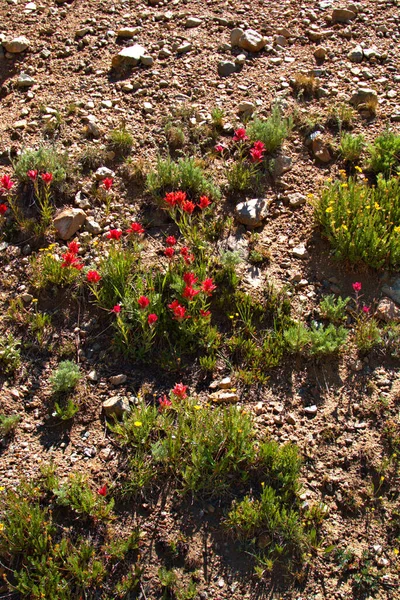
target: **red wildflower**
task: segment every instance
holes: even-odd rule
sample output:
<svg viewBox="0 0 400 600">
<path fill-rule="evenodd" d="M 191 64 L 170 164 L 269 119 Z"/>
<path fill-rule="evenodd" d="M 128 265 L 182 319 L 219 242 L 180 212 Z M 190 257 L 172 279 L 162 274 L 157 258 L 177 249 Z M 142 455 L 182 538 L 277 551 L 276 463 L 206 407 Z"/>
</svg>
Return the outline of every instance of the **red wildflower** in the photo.
<svg viewBox="0 0 400 600">
<path fill-rule="evenodd" d="M 215 152 L 222 154 L 223 153 L 225 149 L 223 145 L 219 144 L 216 144 L 214 148 Z"/>
<path fill-rule="evenodd" d="M 161 412 L 166 409 L 167 409 L 172 406 L 172 404 L 171 400 L 168 399 L 166 395 L 164 395 L 161 399 L 161 396 L 158 400 L 159 404 L 159 412 Z"/>
<path fill-rule="evenodd" d="M 99 282 L 101 278 L 100 274 L 95 270 L 90 270 L 92 271 L 88 271 L 86 277 L 88 282 L 95 283 Z"/>
<path fill-rule="evenodd" d="M 265 144 L 261 141 L 257 141 L 253 144 L 253 148 L 262 152 L 266 151 L 265 150 Z"/>
<path fill-rule="evenodd" d="M 103 185 L 104 187 L 107 191 L 110 190 L 113 184 L 113 178 L 109 177 L 108 177 L 103 180 Z"/>
<path fill-rule="evenodd" d="M 152 313 L 148 315 L 147 321 L 150 326 L 156 323 L 158 319 L 158 316 L 156 314 Z"/>
<path fill-rule="evenodd" d="M 4 215 L 8 209 L 7 205 L 5 204 L 0 204 L 0 215 Z"/>
<path fill-rule="evenodd" d="M 181 383 L 177 383 L 171 391 L 173 395 L 183 400 L 183 399 L 187 398 L 187 395 L 186 390 L 189 387 Z"/>
<path fill-rule="evenodd" d="M 0 179 L 0 184 L 4 190 L 10 190 L 14 185 L 14 183 L 8 175 L 3 175 Z"/>
<path fill-rule="evenodd" d="M 79 262 L 77 258 L 75 253 L 68 251 L 62 255 L 63 263 L 62 261 L 61 267 L 66 268 L 71 267 L 75 268 L 79 270 L 83 268 L 83 264 Z"/>
<path fill-rule="evenodd" d="M 168 258 L 172 258 L 174 255 L 175 251 L 173 247 L 169 247 L 164 250 L 164 255 Z"/>
<path fill-rule="evenodd" d="M 252 162 L 261 162 L 263 159 L 263 151 L 255 148 L 252 148 L 250 151 L 251 158 Z"/>
<path fill-rule="evenodd" d="M 132 233 L 138 235 L 139 235 L 143 234 L 145 230 L 144 229 L 141 224 L 136 222 L 132 222 L 131 226 L 127 231 L 128 234 Z"/>
<path fill-rule="evenodd" d="M 369 307 L 365 305 L 364 305 L 362 309 L 365 314 L 368 314 L 370 311 L 370 307 Z"/>
<path fill-rule="evenodd" d="M 106 496 L 107 492 L 107 485 L 105 484 L 97 490 L 97 493 L 102 496 Z"/>
<path fill-rule="evenodd" d="M 210 311 L 201 309 L 200 312 L 201 317 L 206 318 L 210 317 L 211 313 Z"/>
<path fill-rule="evenodd" d="M 207 196 L 201 196 L 198 205 L 200 209 L 204 209 L 208 207 L 211 203 L 211 202 Z"/>
<path fill-rule="evenodd" d="M 48 185 L 52 182 L 53 178 L 53 174 L 51 173 L 46 172 L 41 174 L 41 178 L 46 185 Z"/>
<path fill-rule="evenodd" d="M 177 204 L 180 206 L 186 201 L 187 197 L 185 192 L 179 191 L 177 192 L 175 192 L 176 205 Z"/>
<path fill-rule="evenodd" d="M 186 318 L 189 318 L 189 315 L 186 314 L 186 308 L 180 305 L 178 301 L 176 300 L 167 306 L 173 311 L 174 315 L 174 318 L 179 321 L 181 321 Z"/>
<path fill-rule="evenodd" d="M 138 303 L 140 308 L 143 309 L 147 307 L 149 305 L 150 301 L 148 297 L 141 295 L 138 299 Z"/>
<path fill-rule="evenodd" d="M 194 288 L 190 286 L 186 286 L 184 289 L 183 293 L 183 297 L 187 298 L 189 301 L 193 299 L 199 292 L 199 290 L 195 290 Z"/>
<path fill-rule="evenodd" d="M 186 200 L 182 203 L 182 207 L 183 211 L 189 214 L 192 214 L 195 208 L 195 204 L 192 202 L 188 200 Z"/>
<path fill-rule="evenodd" d="M 189 254 L 189 250 L 188 247 L 185 246 L 181 248 L 180 253 L 183 257 L 187 256 Z"/>
<path fill-rule="evenodd" d="M 182 205 L 182 203 L 186 201 L 186 193 L 181 191 L 177 191 L 179 192 L 173 192 L 167 193 L 164 199 L 164 201 L 172 207 L 174 207 L 177 205 Z"/>
<path fill-rule="evenodd" d="M 354 282 L 352 285 L 353 289 L 356 293 L 360 292 L 362 288 L 362 286 L 361 282 Z"/>
<path fill-rule="evenodd" d="M 119 240 L 121 237 L 123 232 L 121 231 L 123 230 L 114 229 L 112 229 L 108 232 L 107 237 L 108 239 L 113 240 Z"/>
<path fill-rule="evenodd" d="M 245 129 L 243 128 L 238 128 L 234 133 L 233 141 L 244 141 L 248 140 Z"/>
<path fill-rule="evenodd" d="M 198 280 L 194 273 L 190 272 L 188 272 L 183 275 L 183 279 L 185 283 L 189 286 L 191 286 L 195 284 Z"/>
<path fill-rule="evenodd" d="M 119 305 L 115 305 L 111 311 L 112 312 L 116 314 L 119 314 L 121 311 L 121 306 Z"/>
<path fill-rule="evenodd" d="M 202 282 L 201 287 L 202 287 L 202 291 L 208 295 L 211 295 L 214 290 L 215 290 L 217 286 L 215 285 L 214 284 L 211 278 L 207 278 Z"/>
<path fill-rule="evenodd" d="M 31 178 L 31 181 L 36 181 L 38 174 L 38 170 L 28 170 L 27 175 L 30 180 Z"/>
<path fill-rule="evenodd" d="M 187 265 L 188 265 L 194 262 L 195 258 L 193 254 L 188 254 L 184 256 L 184 260 Z"/>
<path fill-rule="evenodd" d="M 78 253 L 80 245 L 78 242 L 74 241 L 73 241 L 68 244 L 68 248 L 71 253 L 76 254 Z"/>
<path fill-rule="evenodd" d="M 169 246 L 175 246 L 177 242 L 176 238 L 173 236 L 168 236 L 166 239 L 166 244 Z"/>
</svg>

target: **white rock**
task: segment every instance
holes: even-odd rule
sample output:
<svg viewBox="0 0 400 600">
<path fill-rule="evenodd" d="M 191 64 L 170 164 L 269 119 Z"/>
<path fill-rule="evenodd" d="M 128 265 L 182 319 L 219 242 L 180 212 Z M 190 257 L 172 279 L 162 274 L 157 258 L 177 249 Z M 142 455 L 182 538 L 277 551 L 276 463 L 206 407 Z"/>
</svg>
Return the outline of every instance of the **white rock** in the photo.
<svg viewBox="0 0 400 600">
<path fill-rule="evenodd" d="M 85 221 L 86 215 L 84 211 L 80 209 L 76 208 L 66 208 L 56 216 L 53 221 L 53 224 L 60 238 L 64 240 L 68 240 L 78 231 Z"/>
<path fill-rule="evenodd" d="M 20 53 L 24 51 L 29 48 L 30 44 L 29 39 L 24 36 L 20 36 L 9 40 L 3 41 L 3 45 L 7 52 L 12 53 Z"/>
<path fill-rule="evenodd" d="M 262 199 L 256 198 L 238 204 L 235 209 L 236 217 L 239 222 L 251 228 L 260 226 L 267 215 L 268 207 L 267 199 Z"/>
</svg>

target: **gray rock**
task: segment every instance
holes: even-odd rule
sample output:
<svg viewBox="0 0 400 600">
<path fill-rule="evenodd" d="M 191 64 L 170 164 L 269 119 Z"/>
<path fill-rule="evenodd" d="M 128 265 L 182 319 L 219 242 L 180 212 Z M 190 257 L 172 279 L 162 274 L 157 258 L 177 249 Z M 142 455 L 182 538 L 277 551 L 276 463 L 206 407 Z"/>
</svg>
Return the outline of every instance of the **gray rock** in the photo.
<svg viewBox="0 0 400 600">
<path fill-rule="evenodd" d="M 80 209 L 76 208 L 66 208 L 53 219 L 53 224 L 60 238 L 64 240 L 68 240 L 78 231 L 85 221 L 86 215 L 84 211 Z"/>
<path fill-rule="evenodd" d="M 189 52 L 192 48 L 192 43 L 188 42 L 186 42 L 178 46 L 176 50 L 177 54 L 183 54 Z"/>
<path fill-rule="evenodd" d="M 36 83 L 34 79 L 30 76 L 24 73 L 21 73 L 18 78 L 16 84 L 17 87 L 21 89 L 26 89 L 33 86 Z"/>
<path fill-rule="evenodd" d="M 334 30 L 324 30 L 309 29 L 306 33 L 310 40 L 314 42 L 317 42 L 330 37 L 335 33 Z"/>
<path fill-rule="evenodd" d="M 376 310 L 376 316 L 380 319 L 386 322 L 390 322 L 393 321 L 397 323 L 400 322 L 400 308 L 393 301 L 388 298 L 382 298 L 379 303 Z"/>
<path fill-rule="evenodd" d="M 6 51 L 10 53 L 20 53 L 24 51 L 29 48 L 30 44 L 29 39 L 24 36 L 20 36 L 9 40 L 3 41 L 3 45 Z"/>
<path fill-rule="evenodd" d="M 141 63 L 145 66 L 152 66 L 154 62 L 154 60 L 152 56 L 148 55 L 142 55 L 140 61 L 141 59 Z"/>
<path fill-rule="evenodd" d="M 87 377 L 89 381 L 93 382 L 93 383 L 97 382 L 99 378 L 97 373 L 96 370 L 93 370 L 89 372 Z"/>
<path fill-rule="evenodd" d="M 22 294 L 21 293 L 21 298 L 24 303 L 28 304 L 32 302 L 33 298 L 32 294 L 26 292 Z"/>
<path fill-rule="evenodd" d="M 308 257 L 308 252 L 303 242 L 297 246 L 292 249 L 292 253 L 293 257 L 301 259 L 304 259 Z"/>
<path fill-rule="evenodd" d="M 372 89 L 368 88 L 359 88 L 351 97 L 350 102 L 352 105 L 357 106 L 371 100 L 375 100 L 378 101 L 378 96 L 376 91 Z"/>
<path fill-rule="evenodd" d="M 351 62 L 356 63 L 361 63 L 364 55 L 362 47 L 358 44 L 356 47 L 351 50 L 348 54 L 348 57 Z"/>
<path fill-rule="evenodd" d="M 266 40 L 261 34 L 254 30 L 248 28 L 241 36 L 238 43 L 239 47 L 250 52 L 257 52 L 264 48 L 266 44 Z"/>
<path fill-rule="evenodd" d="M 194 17 L 188 17 L 186 20 L 185 24 L 185 28 L 193 28 L 197 27 L 202 24 L 202 19 Z"/>
<path fill-rule="evenodd" d="M 102 406 L 103 410 L 106 416 L 112 416 L 121 417 L 127 413 L 131 411 L 130 406 L 128 401 L 125 397 L 113 396 L 103 401 Z"/>
<path fill-rule="evenodd" d="M 280 177 L 285 173 L 291 170 L 292 166 L 292 161 L 291 157 L 281 154 L 280 154 L 275 158 L 274 162 L 272 176 L 276 179 Z"/>
<path fill-rule="evenodd" d="M 237 221 L 251 228 L 254 228 L 260 226 L 267 215 L 268 209 L 268 204 L 266 199 L 262 199 L 256 198 L 240 203 L 236 206 L 235 211 Z"/>
<path fill-rule="evenodd" d="M 243 29 L 237 28 L 233 28 L 230 34 L 230 42 L 232 47 L 238 46 L 239 45 L 239 41 L 244 33 Z"/>
<path fill-rule="evenodd" d="M 286 195 L 289 202 L 289 206 L 292 208 L 296 208 L 306 203 L 306 197 L 302 194 L 298 192 L 297 192 Z"/>
<path fill-rule="evenodd" d="M 382 293 L 386 296 L 393 300 L 397 305 L 400 305 L 400 278 L 397 278 L 391 285 L 385 284 L 382 288 Z"/>
<path fill-rule="evenodd" d="M 102 229 L 98 222 L 94 219 L 92 217 L 88 217 L 85 222 L 85 227 L 86 231 L 94 235 L 97 235 L 101 233 Z"/>
<path fill-rule="evenodd" d="M 335 23 L 347 23 L 354 19 L 356 17 L 356 13 L 350 10 L 343 8 L 337 8 L 333 10 L 332 17 L 332 21 Z"/>
<path fill-rule="evenodd" d="M 226 77 L 236 72 L 236 66 L 233 62 L 227 61 L 220 61 L 218 64 L 218 74 L 222 77 Z"/>
<path fill-rule="evenodd" d="M 220 390 L 217 391 L 212 393 L 208 395 L 208 400 L 212 402 L 219 403 L 230 403 L 237 402 L 239 401 L 239 397 L 237 393 L 228 391 Z"/>
<path fill-rule="evenodd" d="M 83 195 L 82 191 L 80 190 L 76 193 L 75 198 L 75 205 L 79 208 L 83 210 L 90 208 L 90 203 L 87 197 Z"/>
<path fill-rule="evenodd" d="M 109 381 L 111 384 L 116 386 L 121 385 L 127 381 L 127 375 L 123 374 L 118 374 L 120 375 L 116 375 L 109 378 Z"/>
<path fill-rule="evenodd" d="M 244 101 L 240 103 L 238 109 L 239 114 L 246 113 L 250 115 L 254 112 L 255 108 L 255 106 L 252 102 L 246 101 Z"/>
<path fill-rule="evenodd" d="M 314 416 L 317 414 L 317 410 L 318 410 L 316 405 L 312 405 L 304 408 L 304 411 L 307 416 Z"/>
<path fill-rule="evenodd" d="M 239 54 L 235 59 L 235 64 L 239 67 L 243 66 L 245 63 L 246 59 L 246 55 L 244 54 Z"/>
<path fill-rule="evenodd" d="M 115 176 L 115 172 L 108 168 L 103 166 L 98 168 L 95 173 L 95 177 L 97 181 L 101 181 L 105 179 L 106 178 L 114 178 Z"/>
<path fill-rule="evenodd" d="M 147 53 L 144 47 L 138 44 L 125 48 L 112 58 L 112 68 L 119 68 L 125 66 L 129 67 L 133 67 L 138 65 L 140 61 L 142 56 L 146 56 Z"/>
</svg>

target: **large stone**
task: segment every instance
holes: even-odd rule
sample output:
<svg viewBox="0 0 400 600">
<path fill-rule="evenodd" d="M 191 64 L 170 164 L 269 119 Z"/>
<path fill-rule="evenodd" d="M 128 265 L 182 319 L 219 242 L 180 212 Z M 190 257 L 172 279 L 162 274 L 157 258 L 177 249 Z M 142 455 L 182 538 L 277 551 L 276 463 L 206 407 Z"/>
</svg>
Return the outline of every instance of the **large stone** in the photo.
<svg viewBox="0 0 400 600">
<path fill-rule="evenodd" d="M 308 252 L 303 242 L 297 246 L 292 249 L 292 253 L 293 257 L 300 259 L 304 259 L 308 258 Z"/>
<path fill-rule="evenodd" d="M 20 36 L 9 40 L 3 41 L 3 45 L 7 52 L 12 53 L 20 53 L 24 51 L 29 47 L 30 43 L 28 39 L 24 36 Z"/>
<path fill-rule="evenodd" d="M 230 42 L 232 47 L 238 46 L 239 45 L 239 41 L 243 35 L 244 33 L 243 29 L 237 28 L 233 28 L 230 34 Z"/>
<path fill-rule="evenodd" d="M 375 90 L 368 88 L 360 88 L 351 96 L 350 103 L 355 106 L 358 106 L 359 104 L 363 104 L 369 101 L 378 101 L 378 96 Z"/>
<path fill-rule="evenodd" d="M 382 288 L 382 293 L 386 296 L 393 300 L 396 304 L 400 305 L 400 278 L 397 278 L 391 285 L 385 284 Z"/>
<path fill-rule="evenodd" d="M 354 19 L 356 17 L 356 13 L 355 13 L 351 10 L 343 8 L 336 8 L 333 10 L 332 17 L 332 21 L 335 23 L 347 23 Z"/>
<path fill-rule="evenodd" d="M 202 24 L 202 19 L 194 17 L 188 17 L 185 23 L 185 28 L 193 28 L 197 27 Z"/>
<path fill-rule="evenodd" d="M 125 66 L 129 67 L 133 67 L 138 65 L 142 56 L 146 56 L 147 52 L 144 47 L 140 46 L 139 44 L 135 44 L 135 45 L 125 48 L 112 58 L 112 68 L 119 68 Z"/>
<path fill-rule="evenodd" d="M 30 76 L 24 73 L 21 73 L 18 78 L 16 84 L 17 87 L 21 89 L 25 89 L 30 87 L 34 85 L 35 84 L 35 80 Z"/>
<path fill-rule="evenodd" d="M 298 192 L 294 192 L 287 195 L 288 203 L 289 201 L 289 206 L 292 208 L 296 208 L 306 203 L 306 197 L 302 194 Z"/>
<path fill-rule="evenodd" d="M 358 44 L 356 47 L 351 50 L 348 54 L 348 57 L 351 62 L 356 63 L 361 63 L 364 55 L 362 47 Z"/>
<path fill-rule="evenodd" d="M 330 153 L 328 148 L 321 137 L 317 135 L 312 141 L 312 150 L 314 155 L 319 161 L 323 163 L 327 163 L 331 161 L 332 157 Z"/>
<path fill-rule="evenodd" d="M 235 210 L 237 221 L 251 228 L 254 228 L 260 226 L 267 215 L 268 207 L 266 199 L 255 198 L 238 204 Z"/>
<path fill-rule="evenodd" d="M 140 32 L 140 28 L 136 27 L 124 27 L 117 30 L 117 37 L 125 39 L 131 39 Z"/>
<path fill-rule="evenodd" d="M 310 28 L 306 33 L 310 40 L 314 42 L 317 42 L 330 37 L 335 33 L 334 30 L 322 30 L 312 29 Z"/>
<path fill-rule="evenodd" d="M 379 303 L 376 310 L 376 316 L 380 319 L 386 322 L 396 322 L 396 323 L 400 322 L 400 308 L 393 301 L 388 298 L 382 298 Z"/>
<path fill-rule="evenodd" d="M 226 77 L 236 72 L 236 66 L 233 62 L 227 61 L 220 61 L 218 64 L 218 74 L 222 77 Z"/>
<path fill-rule="evenodd" d="M 250 52 L 257 52 L 264 48 L 266 44 L 266 40 L 261 34 L 254 30 L 249 29 L 244 32 L 240 38 L 238 43 L 239 47 Z"/>
<path fill-rule="evenodd" d="M 102 406 L 103 410 L 106 416 L 112 416 L 121 417 L 126 413 L 130 412 L 130 406 L 128 400 L 124 397 L 117 396 L 113 396 L 103 401 Z"/>
<path fill-rule="evenodd" d="M 68 240 L 78 231 L 85 221 L 86 217 L 86 213 L 82 210 L 77 208 L 66 208 L 54 218 L 53 224 L 59 236 L 63 240 Z"/>
<path fill-rule="evenodd" d="M 210 394 L 209 393 L 208 399 L 209 401 L 217 403 L 231 403 L 238 402 L 239 398 L 238 394 L 232 391 L 229 391 L 219 390 Z"/>
</svg>

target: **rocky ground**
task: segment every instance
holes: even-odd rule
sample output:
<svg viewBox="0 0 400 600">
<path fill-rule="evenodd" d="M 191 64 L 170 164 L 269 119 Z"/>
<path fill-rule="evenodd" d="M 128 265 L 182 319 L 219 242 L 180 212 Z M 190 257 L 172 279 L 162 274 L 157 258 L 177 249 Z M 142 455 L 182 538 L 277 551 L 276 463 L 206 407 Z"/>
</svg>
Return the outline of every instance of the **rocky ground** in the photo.
<svg viewBox="0 0 400 600">
<path fill-rule="evenodd" d="M 21 0 L 3 0 L 0 9 L 0 94 L 2 113 L 0 124 L 0 160 L 3 173 L 13 174 L 10 164 L 22 150 L 48 144 L 69 152 L 70 181 L 59 204 L 85 211 L 76 239 L 89 244 L 130 219 L 147 217 L 153 242 L 148 253 L 158 251 L 165 227 L 149 219 L 149 201 L 141 185 L 126 178 L 126 165 L 117 162 L 108 142 L 110 132 L 123 123 L 134 138 L 131 160 L 146 171 L 168 149 L 165 124 L 185 117 L 190 131 L 208 124 L 212 109 L 220 106 L 227 115 L 218 141 L 225 144 L 252 113 L 266 117 L 277 100 L 287 114 L 295 113 L 296 127 L 280 153 L 280 180 L 264 191 L 269 207 L 258 226 L 259 242 L 269 250 L 270 262 L 257 268 L 244 261 L 239 267 L 245 289 L 256 293 L 269 281 L 280 287 L 289 284 L 295 314 L 312 316 L 323 292 L 352 296 L 352 282 L 362 281 L 363 301 L 386 315 L 399 313 L 399 274 L 345 265 L 332 260 L 328 245 L 315 230 L 309 196 L 318 194 L 320 184 L 343 168 L 337 152 L 337 129 L 326 126 L 334 108 L 344 103 L 355 108 L 353 133 L 363 133 L 370 142 L 388 126 L 400 132 L 400 14 L 397 0 L 338 4 L 329 0 L 296 2 L 183 1 L 40 0 L 27 3 Z M 241 388 L 233 379 L 241 405 L 253 413 L 258 431 L 268 431 L 273 439 L 298 443 L 304 458 L 302 477 L 304 503 L 323 503 L 327 516 L 322 527 L 325 547 L 352 548 L 359 559 L 365 550 L 382 577 L 371 598 L 399 599 L 399 474 L 389 470 L 390 482 L 379 483 L 386 454 L 384 431 L 389 421 L 399 424 L 398 359 L 380 349 L 361 356 L 351 347 L 338 361 L 288 360 L 272 371 L 267 385 Z M 1 447 L 0 485 L 17 487 L 22 477 L 36 476 L 40 465 L 52 460 L 62 474 L 77 470 L 87 473 L 97 486 L 118 477 L 119 456 L 105 425 L 101 403 L 113 396 L 133 398 L 144 385 L 157 397 L 183 379 L 200 398 L 206 398 L 210 382 L 201 377 L 197 368 L 173 373 L 137 366 L 108 355 L 109 333 L 91 327 L 85 305 L 79 313 L 59 300 L 58 306 L 41 305 L 42 310 L 60 311 L 50 341 L 56 346 L 61 340 L 73 346 L 86 377 L 78 389 L 86 405 L 70 427 L 49 427 L 50 376 L 57 362 L 47 348 L 32 347 L 15 379 L 1 377 L 1 413 L 22 415 L 14 437 Z M 163 560 L 152 545 L 157 536 L 172 536 L 188 527 L 190 551 L 201 573 L 197 598 L 218 600 L 240 598 L 351 599 L 355 594 L 330 554 L 318 553 L 301 582 L 255 581 L 249 559 L 222 534 L 218 524 L 225 508 L 217 502 L 194 503 L 178 514 L 167 500 L 165 505 L 145 501 L 138 511 L 141 526 L 149 537 L 143 557 L 146 565 L 141 598 L 161 598 L 155 575 Z M 6 318 L 11 298 L 22 297 L 29 311 L 34 293 L 26 279 L 31 275 L 30 258 L 37 250 L 27 238 L 15 244 L 0 241 L 2 332 L 10 327 Z M 222 209 L 236 223 L 222 244 L 248 258 L 248 230 L 232 202 L 223 197 Z M 108 175 L 114 176 L 113 203 L 109 216 L 91 197 L 94 181 Z M 313 73 L 319 83 L 314 99 L 298 99 L 293 92 L 293 79 L 300 73 Z M 207 163 L 218 183 L 225 183 L 222 163 L 214 160 Z M 357 108 L 366 97 L 377 100 L 376 116 Z M 215 381 L 233 375 L 223 363 L 214 374 Z M 96 163 L 90 174 L 77 168 L 82 159 Z M 372 487 L 383 490 L 378 501 Z M 98 259 L 94 244 L 89 258 Z"/>
</svg>

